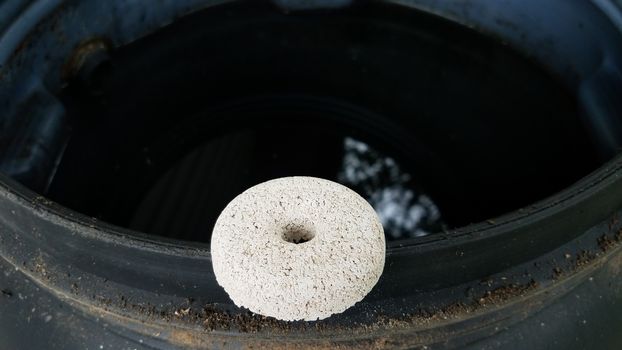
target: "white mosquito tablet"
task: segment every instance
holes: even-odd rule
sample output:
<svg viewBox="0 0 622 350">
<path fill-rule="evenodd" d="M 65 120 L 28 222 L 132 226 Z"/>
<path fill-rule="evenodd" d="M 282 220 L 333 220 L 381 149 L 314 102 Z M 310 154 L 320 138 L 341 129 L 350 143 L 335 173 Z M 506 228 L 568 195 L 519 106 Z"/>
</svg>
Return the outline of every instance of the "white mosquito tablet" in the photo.
<svg viewBox="0 0 622 350">
<path fill-rule="evenodd" d="M 323 319 L 344 311 L 363 299 L 376 284 L 383 271 L 385 258 L 385 240 L 383 228 L 374 210 L 361 196 L 344 186 L 327 180 L 309 177 L 287 177 L 273 180 L 254 186 L 233 199 L 220 215 L 215 225 L 211 240 L 211 251 L 213 267 L 217 280 L 237 306 L 244 307 L 255 313 L 287 321 Z"/>
</svg>

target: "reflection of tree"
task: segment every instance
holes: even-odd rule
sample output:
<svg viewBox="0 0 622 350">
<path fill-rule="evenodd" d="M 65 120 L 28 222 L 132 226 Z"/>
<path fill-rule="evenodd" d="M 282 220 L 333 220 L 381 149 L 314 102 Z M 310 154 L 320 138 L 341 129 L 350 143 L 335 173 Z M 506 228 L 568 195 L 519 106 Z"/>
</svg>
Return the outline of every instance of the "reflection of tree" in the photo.
<svg viewBox="0 0 622 350">
<path fill-rule="evenodd" d="M 423 236 L 443 230 L 443 226 L 438 208 L 429 197 L 414 190 L 410 184 L 411 176 L 403 172 L 394 159 L 384 156 L 363 142 L 350 138 L 344 138 L 344 155 L 342 169 L 338 176 L 339 181 L 363 195 L 376 211 L 383 225 L 386 234 L 389 239 L 399 239 Z"/>
</svg>

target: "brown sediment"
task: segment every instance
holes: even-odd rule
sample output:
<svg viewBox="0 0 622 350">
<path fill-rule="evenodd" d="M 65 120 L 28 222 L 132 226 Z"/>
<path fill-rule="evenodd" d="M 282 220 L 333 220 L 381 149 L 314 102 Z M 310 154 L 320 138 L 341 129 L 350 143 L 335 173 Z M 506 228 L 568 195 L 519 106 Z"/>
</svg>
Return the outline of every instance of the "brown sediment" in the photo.
<svg viewBox="0 0 622 350">
<path fill-rule="evenodd" d="M 598 238 L 597 242 L 600 249 L 605 253 L 615 246 L 617 242 L 615 236 L 611 237 L 605 234 Z"/>
<path fill-rule="evenodd" d="M 323 331 L 329 329 L 334 331 L 336 327 L 342 330 L 360 331 L 382 328 L 406 327 L 419 324 L 426 324 L 436 321 L 459 319 L 464 315 L 474 313 L 486 307 L 501 305 L 514 298 L 524 296 L 538 287 L 538 283 L 532 280 L 525 284 L 510 284 L 493 289 L 467 302 L 454 302 L 444 307 L 427 309 L 422 309 L 414 313 L 405 314 L 399 317 L 378 316 L 374 323 L 368 324 L 360 324 L 348 326 L 329 326 L 324 322 L 288 322 L 254 314 L 250 312 L 238 313 L 230 313 L 219 309 L 212 305 L 195 308 L 185 305 L 172 312 L 172 318 L 202 325 L 206 331 L 221 330 L 230 330 L 234 329 L 244 333 L 254 333 L 262 331 L 267 331 L 281 333 L 294 331 L 311 330 Z"/>
<path fill-rule="evenodd" d="M 554 267 L 553 270 L 553 279 L 556 280 L 558 279 L 564 274 L 563 270 L 559 267 Z"/>
<path fill-rule="evenodd" d="M 588 265 L 594 260 L 597 258 L 597 254 L 594 253 L 586 250 L 583 250 L 578 253 L 577 253 L 575 261 L 575 268 L 580 268 L 584 267 Z"/>
</svg>

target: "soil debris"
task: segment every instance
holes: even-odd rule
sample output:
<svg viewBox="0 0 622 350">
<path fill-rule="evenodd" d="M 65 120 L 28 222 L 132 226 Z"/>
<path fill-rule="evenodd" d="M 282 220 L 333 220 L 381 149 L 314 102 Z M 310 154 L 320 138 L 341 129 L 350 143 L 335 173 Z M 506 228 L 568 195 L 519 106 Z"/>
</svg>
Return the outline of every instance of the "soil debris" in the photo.
<svg viewBox="0 0 622 350">
<path fill-rule="evenodd" d="M 563 270 L 559 267 L 555 267 L 554 269 L 553 267 L 553 278 L 556 280 L 560 278 L 563 274 Z"/>
<path fill-rule="evenodd" d="M 369 321 L 364 323 L 354 322 L 344 325 L 337 325 L 329 320 L 314 321 L 310 322 L 304 321 L 289 322 L 255 314 L 245 309 L 224 309 L 222 305 L 214 304 L 200 304 L 190 297 L 175 307 L 161 305 L 157 306 L 147 303 L 135 303 L 129 300 L 127 296 L 120 295 L 116 298 L 109 298 L 93 294 L 92 299 L 96 300 L 105 310 L 118 309 L 139 313 L 149 319 L 167 322 L 181 322 L 197 326 L 205 331 L 237 331 L 243 333 L 252 333 L 267 332 L 272 334 L 314 331 L 322 333 L 338 329 L 342 331 L 364 332 L 375 329 L 403 327 L 411 327 L 415 325 L 427 325 L 433 322 L 440 322 L 448 320 L 456 320 L 489 307 L 500 306 L 515 298 L 525 296 L 540 285 L 532 279 L 523 284 L 517 283 L 510 283 L 482 292 L 470 291 L 466 301 L 456 301 L 441 307 L 433 307 L 421 308 L 415 311 L 398 316 L 394 315 L 386 315 L 381 310 Z"/>
<path fill-rule="evenodd" d="M 586 250 L 583 250 L 577 254 L 575 264 L 575 268 L 581 268 L 587 265 L 597 257 L 593 252 L 590 252 Z"/>
<path fill-rule="evenodd" d="M 597 242 L 600 249 L 605 253 L 615 246 L 617 242 L 616 243 L 615 237 L 611 237 L 605 234 L 598 238 Z"/>
<path fill-rule="evenodd" d="M 396 318 L 384 316 L 379 316 L 377 321 L 373 325 L 362 326 L 367 329 L 371 329 L 383 327 L 392 328 L 407 327 L 416 324 L 428 324 L 432 322 L 456 319 L 462 317 L 466 314 L 470 314 L 487 307 L 500 305 L 514 298 L 524 296 L 534 289 L 538 288 L 538 284 L 535 280 L 531 280 L 525 284 L 509 284 L 486 292 L 468 302 L 455 302 L 443 307 L 436 309 L 421 309 L 412 314 L 405 314 L 401 317 Z"/>
<path fill-rule="evenodd" d="M 274 318 L 257 315 L 248 311 L 240 313 L 234 313 L 219 309 L 216 305 L 209 304 L 199 308 L 193 308 L 185 305 L 177 309 L 172 312 L 174 318 L 189 321 L 196 324 L 201 324 L 205 330 L 211 331 L 216 330 L 230 330 L 235 329 L 244 333 L 255 333 L 267 329 L 271 331 L 286 331 L 308 329 L 309 322 L 292 322 L 280 321 Z"/>
<path fill-rule="evenodd" d="M 529 291 L 538 287 L 538 283 L 533 278 L 530 282 L 524 285 L 515 284 L 511 284 L 497 288 L 491 291 L 486 292 L 477 302 L 481 305 L 494 305 L 502 303 L 512 298 L 525 295 Z"/>
</svg>

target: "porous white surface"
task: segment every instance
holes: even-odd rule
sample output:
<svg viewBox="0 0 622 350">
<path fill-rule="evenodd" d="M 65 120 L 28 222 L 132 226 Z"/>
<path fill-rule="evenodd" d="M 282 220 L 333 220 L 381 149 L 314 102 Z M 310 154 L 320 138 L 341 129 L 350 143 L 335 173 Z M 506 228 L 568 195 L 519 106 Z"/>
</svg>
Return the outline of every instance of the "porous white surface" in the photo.
<svg viewBox="0 0 622 350">
<path fill-rule="evenodd" d="M 224 288 L 236 305 L 247 308 L 255 313 L 287 321 L 323 319 L 346 310 L 366 296 L 377 282 L 384 268 L 385 254 L 385 241 L 383 229 L 373 208 L 360 196 L 346 187 L 330 181 L 311 177 L 288 177 L 269 181 L 250 188 L 231 201 L 218 218 L 211 238 L 211 250 L 213 267 L 218 283 Z M 310 232 L 315 236 L 305 243 L 297 244 L 286 241 L 283 237 L 284 233 L 291 232 Z"/>
</svg>

